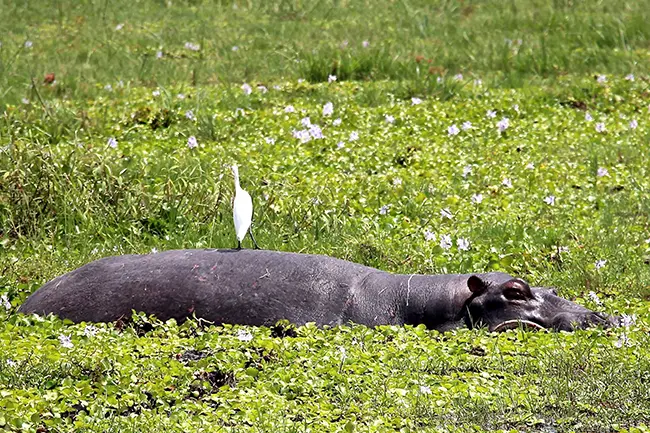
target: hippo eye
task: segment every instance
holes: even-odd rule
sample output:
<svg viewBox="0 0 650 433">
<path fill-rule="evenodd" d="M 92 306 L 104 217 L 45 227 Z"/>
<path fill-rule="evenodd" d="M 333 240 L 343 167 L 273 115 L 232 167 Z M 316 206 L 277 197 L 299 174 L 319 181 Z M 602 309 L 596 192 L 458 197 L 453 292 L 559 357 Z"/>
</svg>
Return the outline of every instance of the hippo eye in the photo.
<svg viewBox="0 0 650 433">
<path fill-rule="evenodd" d="M 512 287 L 510 288 L 506 288 L 503 292 L 504 297 L 509 300 L 526 300 L 526 295 L 521 291 L 516 288 Z"/>
</svg>

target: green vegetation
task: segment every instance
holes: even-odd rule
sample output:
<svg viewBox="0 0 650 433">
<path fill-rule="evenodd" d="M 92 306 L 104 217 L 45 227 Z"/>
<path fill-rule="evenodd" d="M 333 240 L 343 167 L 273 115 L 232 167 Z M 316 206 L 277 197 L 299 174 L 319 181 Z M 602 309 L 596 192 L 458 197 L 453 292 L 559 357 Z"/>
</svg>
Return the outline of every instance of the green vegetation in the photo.
<svg viewBox="0 0 650 433">
<path fill-rule="evenodd" d="M 0 380 L 0 431 L 260 431 L 299 432 L 364 431 L 649 431 L 650 417 L 650 168 L 649 1 L 419 2 L 412 1 L 122 2 L 0 2 Z M 533 284 L 558 286 L 561 295 L 594 309 L 638 318 L 630 327 L 569 333 L 460 331 L 443 334 L 418 328 L 292 328 L 211 327 L 194 321 L 180 325 L 139 317 L 133 325 L 74 325 L 55 318 L 27 318 L 14 313 L 23 300 L 47 280 L 102 256 L 177 248 L 234 247 L 230 202 L 234 188 L 227 165 L 238 162 L 243 186 L 254 197 L 256 238 L 264 248 L 327 254 L 395 272 L 423 273 L 504 271 L 525 277 Z"/>
</svg>

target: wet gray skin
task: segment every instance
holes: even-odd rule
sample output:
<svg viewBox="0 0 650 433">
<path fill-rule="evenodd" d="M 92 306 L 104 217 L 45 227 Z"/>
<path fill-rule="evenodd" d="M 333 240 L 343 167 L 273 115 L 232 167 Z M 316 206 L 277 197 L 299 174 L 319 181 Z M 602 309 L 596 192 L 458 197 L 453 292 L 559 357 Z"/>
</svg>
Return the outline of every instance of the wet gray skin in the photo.
<svg viewBox="0 0 650 433">
<path fill-rule="evenodd" d="M 485 325 L 491 330 L 508 321 L 515 320 L 527 321 L 545 328 L 561 331 L 571 331 L 596 326 L 609 327 L 618 325 L 618 319 L 605 314 L 592 311 L 582 306 L 558 296 L 555 288 L 531 287 L 524 280 L 517 278 L 510 279 L 500 284 L 487 284 L 475 275 L 468 279 L 468 286 L 472 294 L 466 305 L 467 311 L 466 319 L 470 322 L 469 327 Z"/>
</svg>

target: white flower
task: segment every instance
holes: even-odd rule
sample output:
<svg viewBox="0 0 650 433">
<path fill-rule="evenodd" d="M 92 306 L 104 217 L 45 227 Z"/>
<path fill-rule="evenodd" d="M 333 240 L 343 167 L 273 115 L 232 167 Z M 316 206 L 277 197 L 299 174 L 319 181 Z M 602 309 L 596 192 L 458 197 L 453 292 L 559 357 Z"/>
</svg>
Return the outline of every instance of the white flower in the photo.
<svg viewBox="0 0 650 433">
<path fill-rule="evenodd" d="M 271 145 L 275 144 L 276 141 L 275 138 L 271 137 L 265 137 L 265 141 L 266 143 Z"/>
<path fill-rule="evenodd" d="M 29 105 L 30 104 L 30 100 L 26 98 L 22 98 L 21 102 L 26 105 Z"/>
<path fill-rule="evenodd" d="M 472 129 L 472 123 L 470 121 L 466 121 L 462 124 L 461 128 L 464 132 L 465 131 Z"/>
<path fill-rule="evenodd" d="M 185 114 L 185 117 L 190 120 L 195 120 L 195 118 L 194 114 L 192 110 L 187 110 Z"/>
<path fill-rule="evenodd" d="M 635 314 L 629 315 L 625 314 L 621 314 L 620 326 L 625 327 L 630 327 L 635 324 L 637 320 L 637 316 Z"/>
<path fill-rule="evenodd" d="M 198 147 L 198 143 L 196 138 L 194 136 L 190 136 L 188 139 L 187 144 L 188 148 L 191 149 Z"/>
<path fill-rule="evenodd" d="M 436 237 L 435 233 L 431 232 L 428 228 L 424 233 L 424 239 L 427 241 L 435 241 Z"/>
<path fill-rule="evenodd" d="M 123 29 L 124 25 L 125 24 L 122 23 L 118 24 L 115 28 L 116 31 L 119 31 Z"/>
<path fill-rule="evenodd" d="M 416 97 L 412 97 L 411 102 L 412 100 L 412 105 L 417 105 L 422 103 L 422 99 Z"/>
<path fill-rule="evenodd" d="M 505 117 L 497 123 L 497 126 L 500 132 L 503 132 L 507 130 L 509 126 L 509 119 Z"/>
<path fill-rule="evenodd" d="M 430 387 L 425 385 L 421 385 L 423 386 L 420 386 L 420 393 L 423 394 L 431 394 L 432 392 Z"/>
<path fill-rule="evenodd" d="M 317 139 L 322 139 L 325 137 L 323 136 L 321 128 L 317 125 L 311 125 L 308 131 L 312 138 Z"/>
<path fill-rule="evenodd" d="M 344 40 L 340 45 L 340 48 L 343 49 L 347 48 L 348 44 L 349 44 L 348 40 Z"/>
<path fill-rule="evenodd" d="M 337 144 L 337 149 L 341 149 L 345 147 L 345 145 L 343 141 L 339 141 Z"/>
<path fill-rule="evenodd" d="M 113 137 L 110 137 L 107 142 L 107 145 L 112 148 L 117 148 L 118 144 L 117 140 Z"/>
<path fill-rule="evenodd" d="M 452 124 L 452 125 L 448 127 L 448 135 L 450 136 L 454 136 L 460 133 L 460 131 L 456 124 Z"/>
<path fill-rule="evenodd" d="M 156 90 L 152 91 L 152 97 L 156 97 L 160 96 L 161 93 L 160 90 Z"/>
<path fill-rule="evenodd" d="M 389 210 L 389 206 L 388 205 L 384 205 L 380 208 L 379 213 L 381 215 L 385 215 L 387 214 Z"/>
<path fill-rule="evenodd" d="M 475 79 L 474 81 L 474 85 L 478 87 L 480 87 L 482 84 L 482 80 L 480 79 Z"/>
<path fill-rule="evenodd" d="M 65 348 L 72 348 L 75 346 L 74 345 L 71 340 L 70 336 L 64 335 L 60 335 L 59 338 L 60 344 Z"/>
<path fill-rule="evenodd" d="M 6 359 L 8 360 L 6 361 L 8 366 L 10 367 L 14 367 L 18 364 L 16 362 L 10 359 Z"/>
<path fill-rule="evenodd" d="M 605 83 L 607 80 L 606 76 L 601 74 L 597 76 L 597 82 L 600 83 Z"/>
<path fill-rule="evenodd" d="M 27 40 L 26 42 L 25 40 L 24 47 L 27 48 L 32 48 L 33 44 L 32 41 Z"/>
<path fill-rule="evenodd" d="M 532 163 L 528 163 L 525 168 L 530 170 L 534 170 L 535 168 L 534 164 Z"/>
<path fill-rule="evenodd" d="M 295 109 L 292 105 L 289 105 L 283 110 L 287 113 L 295 113 L 296 110 Z"/>
<path fill-rule="evenodd" d="M 332 115 L 334 110 L 333 103 L 331 102 L 327 102 L 323 107 L 322 111 L 322 115 L 326 117 Z"/>
<path fill-rule="evenodd" d="M 184 95 L 186 94 L 180 93 L 178 95 L 177 93 L 177 98 L 181 100 L 185 99 L 186 96 Z"/>
<path fill-rule="evenodd" d="M 328 83 L 331 83 L 337 81 L 337 79 L 336 75 L 329 75 L 328 78 Z"/>
<path fill-rule="evenodd" d="M 630 121 L 629 126 L 630 129 L 636 129 L 638 126 L 638 121 L 635 119 L 634 119 Z"/>
<path fill-rule="evenodd" d="M 369 41 L 365 40 L 362 42 L 362 46 L 365 48 L 368 48 L 370 45 Z"/>
<path fill-rule="evenodd" d="M 258 85 L 257 87 L 258 91 L 259 91 L 264 94 L 268 92 L 268 88 L 266 86 L 262 85 Z"/>
<path fill-rule="evenodd" d="M 280 91 L 282 89 L 280 85 L 275 85 L 274 84 L 273 89 L 276 90 Z"/>
<path fill-rule="evenodd" d="M 600 269 L 602 268 L 606 265 L 607 261 L 608 260 L 597 260 L 599 261 L 595 262 L 595 267 L 596 269 Z"/>
<path fill-rule="evenodd" d="M 96 336 L 99 331 L 99 328 L 91 324 L 87 325 L 86 325 L 83 332 L 86 337 L 92 337 Z"/>
<path fill-rule="evenodd" d="M 239 49 L 239 47 L 235 45 L 236 46 L 232 46 L 231 51 L 233 52 L 237 52 Z"/>
<path fill-rule="evenodd" d="M 436 79 L 436 82 L 439 84 L 443 82 L 443 78 L 440 76 L 439 75 Z"/>
<path fill-rule="evenodd" d="M 4 306 L 5 310 L 9 311 L 12 307 L 7 294 L 3 294 L 0 298 L 0 304 L 2 304 Z"/>
<path fill-rule="evenodd" d="M 550 195 L 545 198 L 544 197 L 544 202 L 549 205 L 551 206 L 555 204 L 555 197 L 554 195 Z"/>
<path fill-rule="evenodd" d="M 353 131 L 350 133 L 349 140 L 350 141 L 355 141 L 359 139 L 359 135 L 357 131 Z"/>
<path fill-rule="evenodd" d="M 150 254 L 154 254 L 158 253 L 158 252 L 157 248 L 153 247 L 150 252 Z"/>
<path fill-rule="evenodd" d="M 105 90 L 110 92 L 110 91 L 114 90 L 112 88 L 112 85 L 110 84 L 106 84 L 104 87 Z"/>
<path fill-rule="evenodd" d="M 244 109 L 239 107 L 235 109 L 235 114 L 234 112 L 235 117 L 240 117 L 238 116 L 244 117 L 246 115 Z"/>
<path fill-rule="evenodd" d="M 504 178 L 502 181 L 502 185 L 508 188 L 511 188 L 512 186 L 511 180 L 508 178 Z"/>
<path fill-rule="evenodd" d="M 250 95 L 252 92 L 252 88 L 249 84 L 245 83 L 243 83 L 241 87 L 241 88 L 245 95 Z"/>
<path fill-rule="evenodd" d="M 457 246 L 460 252 L 461 251 L 465 251 L 469 250 L 470 246 L 470 242 L 466 239 L 462 238 L 458 238 L 457 241 Z"/>
<path fill-rule="evenodd" d="M 403 182 L 401 178 L 397 178 L 393 179 L 393 182 L 392 182 L 394 186 L 398 186 L 402 185 Z"/>
<path fill-rule="evenodd" d="M 237 337 L 240 341 L 245 342 L 251 341 L 253 338 L 252 334 L 250 332 L 243 330 L 239 329 L 237 333 Z"/>
<path fill-rule="evenodd" d="M 479 193 L 480 194 L 474 194 L 471 198 L 472 203 L 476 204 L 480 204 L 483 200 L 483 195 Z"/>
<path fill-rule="evenodd" d="M 333 126 L 339 126 L 342 122 L 341 118 L 338 118 L 336 119 L 332 122 Z"/>
<path fill-rule="evenodd" d="M 601 132 L 599 133 L 605 132 L 606 128 L 605 129 L 605 124 L 601 122 L 597 123 L 596 122 L 595 128 L 597 132 Z"/>
<path fill-rule="evenodd" d="M 593 119 L 592 115 L 588 112 L 586 112 L 585 115 L 585 120 L 589 122 L 594 120 Z"/>
<path fill-rule="evenodd" d="M 458 81 L 462 81 L 463 79 L 463 75 L 460 73 L 456 74 L 453 78 L 454 78 L 454 80 Z"/>
<path fill-rule="evenodd" d="M 163 58 L 164 54 L 163 55 L 163 51 L 160 50 L 156 52 L 156 58 L 159 59 Z"/>
<path fill-rule="evenodd" d="M 187 49 L 193 51 L 198 51 L 200 50 L 200 46 L 201 45 L 190 42 L 186 42 L 184 46 Z"/>
<path fill-rule="evenodd" d="M 493 110 L 488 110 L 486 113 L 486 117 L 491 118 L 496 118 L 497 112 Z"/>
<path fill-rule="evenodd" d="M 518 104 L 514 104 L 513 107 L 514 111 L 518 113 L 520 112 L 519 106 Z"/>
<path fill-rule="evenodd" d="M 471 165 L 467 165 L 463 168 L 463 172 L 462 176 L 465 178 L 472 173 L 473 169 Z"/>
<path fill-rule="evenodd" d="M 607 169 L 602 167 L 599 167 L 597 171 L 597 175 L 598 177 L 602 177 L 609 176 L 609 173 Z"/>
<path fill-rule="evenodd" d="M 293 133 L 293 137 L 299 139 L 301 143 L 306 143 L 310 141 L 312 137 L 311 136 L 308 130 L 294 130 Z"/>
<path fill-rule="evenodd" d="M 394 116 L 390 115 L 385 115 L 385 121 L 390 124 L 393 124 L 395 120 Z"/>
<path fill-rule="evenodd" d="M 629 346 L 630 344 L 629 338 L 628 338 L 626 334 L 622 333 L 619 338 L 614 344 L 615 347 L 620 348 L 624 346 Z"/>
<path fill-rule="evenodd" d="M 447 250 L 451 248 L 453 244 L 452 245 L 452 240 L 450 235 L 442 235 L 440 239 L 440 244 L 439 242 L 440 247 L 444 250 Z"/>
<path fill-rule="evenodd" d="M 591 291 L 587 295 L 589 299 L 597 305 L 600 306 L 602 305 L 602 301 L 599 298 L 595 292 Z"/>
<path fill-rule="evenodd" d="M 453 215 L 449 209 L 450 208 L 443 208 L 445 209 L 441 209 L 440 213 L 442 218 L 445 219 L 443 218 L 451 219 L 449 220 L 453 219 Z"/>
<path fill-rule="evenodd" d="M 635 76 L 634 75 L 630 73 L 631 74 L 626 75 L 625 79 L 629 81 L 633 81 L 635 80 Z"/>
<path fill-rule="evenodd" d="M 311 125 L 310 117 L 306 117 L 302 119 L 301 120 L 301 125 L 306 128 L 310 127 L 312 124 Z"/>
<path fill-rule="evenodd" d="M 297 83 L 300 84 L 304 82 L 305 80 L 303 78 L 299 78 L 298 80 L 297 78 Z"/>
</svg>

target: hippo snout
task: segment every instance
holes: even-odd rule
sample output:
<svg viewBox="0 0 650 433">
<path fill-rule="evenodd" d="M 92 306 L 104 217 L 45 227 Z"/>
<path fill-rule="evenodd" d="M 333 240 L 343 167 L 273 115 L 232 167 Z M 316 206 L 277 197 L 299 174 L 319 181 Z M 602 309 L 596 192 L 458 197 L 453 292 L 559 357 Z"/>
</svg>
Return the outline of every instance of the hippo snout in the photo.
<svg viewBox="0 0 650 433">
<path fill-rule="evenodd" d="M 585 314 L 565 313 L 561 313 L 555 316 L 552 321 L 552 328 L 561 331 L 572 331 L 578 329 L 585 329 L 590 327 L 599 326 L 606 328 L 617 326 L 620 321 L 616 318 L 603 313 L 595 312 L 590 312 Z"/>
</svg>

